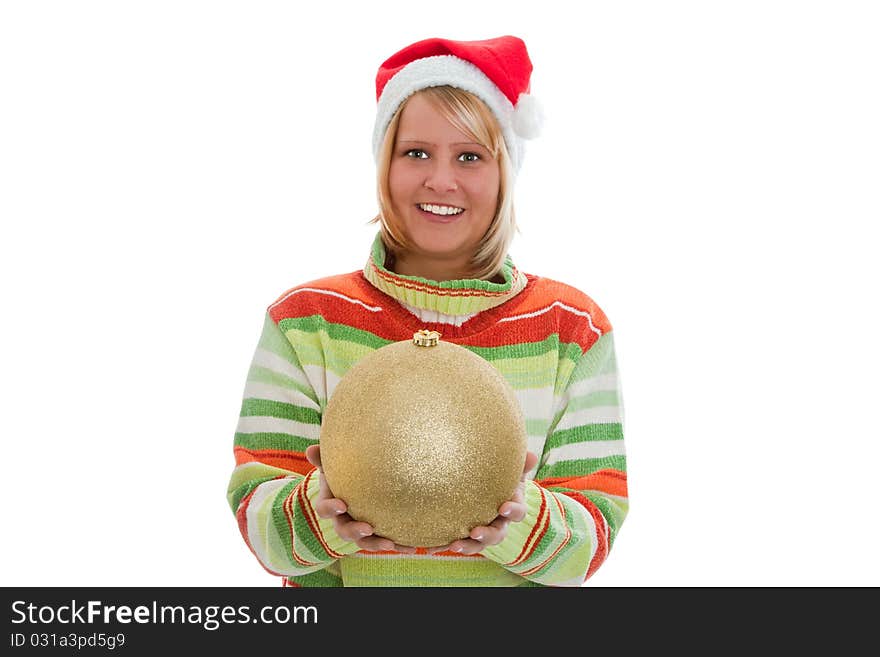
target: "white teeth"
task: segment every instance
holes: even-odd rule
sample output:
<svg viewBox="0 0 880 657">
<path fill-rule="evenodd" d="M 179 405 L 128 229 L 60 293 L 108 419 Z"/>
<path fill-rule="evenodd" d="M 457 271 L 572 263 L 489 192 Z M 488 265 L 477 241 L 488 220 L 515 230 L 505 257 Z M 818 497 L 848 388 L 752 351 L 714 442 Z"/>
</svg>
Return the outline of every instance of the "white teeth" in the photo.
<svg viewBox="0 0 880 657">
<path fill-rule="evenodd" d="M 433 214 L 440 215 L 455 215 L 464 212 L 462 208 L 453 207 L 428 204 L 418 204 L 418 207 Z"/>
</svg>

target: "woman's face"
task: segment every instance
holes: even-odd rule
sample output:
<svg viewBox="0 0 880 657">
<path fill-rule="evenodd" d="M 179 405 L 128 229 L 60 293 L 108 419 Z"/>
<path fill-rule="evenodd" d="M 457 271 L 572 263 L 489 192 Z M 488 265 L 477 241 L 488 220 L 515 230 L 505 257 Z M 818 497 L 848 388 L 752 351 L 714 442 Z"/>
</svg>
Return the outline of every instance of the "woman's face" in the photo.
<svg viewBox="0 0 880 657">
<path fill-rule="evenodd" d="M 404 107 L 400 119 L 389 171 L 389 185 L 393 212 L 402 222 L 415 251 L 411 256 L 443 260 L 454 266 L 467 266 L 496 214 L 500 181 L 500 166 L 488 150 L 461 132 L 449 122 L 421 94 L 415 94 Z"/>
</svg>

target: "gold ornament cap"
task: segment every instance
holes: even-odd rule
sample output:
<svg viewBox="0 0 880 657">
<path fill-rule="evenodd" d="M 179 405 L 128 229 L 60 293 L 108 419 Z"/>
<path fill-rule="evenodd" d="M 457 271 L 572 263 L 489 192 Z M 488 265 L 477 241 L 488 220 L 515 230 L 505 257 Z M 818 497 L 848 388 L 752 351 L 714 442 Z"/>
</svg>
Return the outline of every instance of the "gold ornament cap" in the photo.
<svg viewBox="0 0 880 657">
<path fill-rule="evenodd" d="M 440 332 L 424 329 L 423 329 L 413 334 L 413 343 L 418 346 L 429 347 L 436 346 L 438 343 L 441 336 Z"/>
</svg>

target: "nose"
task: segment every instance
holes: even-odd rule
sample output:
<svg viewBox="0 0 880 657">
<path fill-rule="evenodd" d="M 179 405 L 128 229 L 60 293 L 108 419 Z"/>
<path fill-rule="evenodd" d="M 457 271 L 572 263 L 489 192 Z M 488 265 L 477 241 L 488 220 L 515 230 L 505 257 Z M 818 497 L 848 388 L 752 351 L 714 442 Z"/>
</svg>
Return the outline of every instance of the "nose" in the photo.
<svg viewBox="0 0 880 657">
<path fill-rule="evenodd" d="M 443 192 L 456 191 L 458 188 L 454 168 L 449 164 L 438 160 L 434 160 L 427 173 L 424 183 L 425 187 L 436 192 Z"/>
</svg>

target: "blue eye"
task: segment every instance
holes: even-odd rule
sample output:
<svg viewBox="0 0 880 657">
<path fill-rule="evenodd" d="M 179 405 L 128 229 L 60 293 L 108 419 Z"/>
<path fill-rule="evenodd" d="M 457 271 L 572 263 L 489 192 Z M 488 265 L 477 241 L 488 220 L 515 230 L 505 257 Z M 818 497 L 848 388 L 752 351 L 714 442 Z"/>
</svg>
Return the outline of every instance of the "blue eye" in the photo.
<svg viewBox="0 0 880 657">
<path fill-rule="evenodd" d="M 425 159 L 421 156 L 427 157 L 427 153 L 421 149 L 412 149 L 407 151 L 406 151 L 405 155 L 411 157 L 415 154 L 420 154 L 413 156 L 420 159 Z"/>
<path fill-rule="evenodd" d="M 468 158 L 463 161 L 470 162 L 475 162 L 481 159 L 479 155 L 471 152 L 463 153 L 460 158 L 464 157 Z"/>
</svg>

